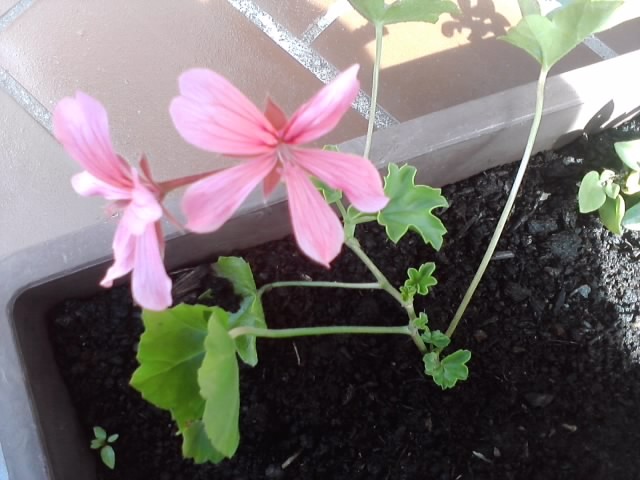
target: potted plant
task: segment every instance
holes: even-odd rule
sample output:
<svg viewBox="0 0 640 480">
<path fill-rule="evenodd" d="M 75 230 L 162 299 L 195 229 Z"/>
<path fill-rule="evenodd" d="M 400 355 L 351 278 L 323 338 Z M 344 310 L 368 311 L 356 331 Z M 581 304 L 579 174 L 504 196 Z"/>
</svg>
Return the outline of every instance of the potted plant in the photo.
<svg viewBox="0 0 640 480">
<path fill-rule="evenodd" d="M 239 410 L 237 397 L 238 391 L 238 369 L 235 357 L 236 352 L 249 364 L 255 363 L 255 337 L 264 336 L 268 337 L 289 336 L 305 333 L 344 333 L 350 329 L 346 327 L 337 328 L 321 327 L 313 331 L 309 329 L 296 331 L 269 330 L 259 323 L 263 307 L 260 302 L 262 294 L 270 289 L 291 286 L 291 282 L 308 286 L 310 281 L 289 281 L 288 285 L 272 283 L 261 291 L 257 287 L 247 268 L 247 264 L 235 259 L 224 258 L 217 261 L 217 271 L 219 275 L 230 280 L 236 293 L 244 297 L 234 319 L 230 318 L 228 313 L 216 307 L 179 307 L 167 314 L 178 318 L 179 322 L 203 321 L 206 326 L 196 338 L 199 360 L 193 367 L 192 372 L 196 372 L 196 393 L 204 405 L 195 407 L 201 418 L 194 417 L 193 408 L 187 415 L 181 408 L 190 403 L 194 397 L 182 397 L 176 403 L 172 398 L 172 406 L 160 405 L 170 410 L 180 429 L 184 440 L 183 447 L 188 455 L 197 461 L 210 460 L 219 460 L 224 456 L 230 456 L 236 451 L 238 434 L 237 419 Z M 430 329 L 425 316 L 416 312 L 413 303 L 416 294 L 425 294 L 434 285 L 432 264 L 428 262 L 419 267 L 408 270 L 408 277 L 400 289 L 395 289 L 382 272 L 361 249 L 353 233 L 356 224 L 366 221 L 377 220 L 385 226 L 392 241 L 398 241 L 410 228 L 418 232 L 424 240 L 438 247 L 444 232 L 436 220 L 427 215 L 427 222 L 431 230 L 420 227 L 413 218 L 398 220 L 399 216 L 389 218 L 390 209 L 385 213 L 384 208 L 400 205 L 399 211 L 407 211 L 406 205 L 399 199 L 409 197 L 411 201 L 426 202 L 431 205 L 428 211 L 432 208 L 446 205 L 437 191 L 413 185 L 414 170 L 391 166 L 386 182 L 385 194 L 389 200 L 378 215 L 370 215 L 366 213 L 339 207 L 345 222 L 346 243 L 374 276 L 376 286 L 372 288 L 386 290 L 407 312 L 409 321 L 406 326 L 396 327 L 350 327 L 351 332 L 374 333 L 384 332 L 405 335 L 412 338 L 422 352 L 425 371 L 443 388 L 451 387 L 458 381 L 467 377 L 466 363 L 469 359 L 468 351 L 462 349 L 447 356 L 440 356 L 441 351 L 447 345 L 461 315 L 456 315 L 451 325 L 445 333 Z M 146 161 L 142 162 L 142 170 L 146 176 L 138 191 L 138 184 L 119 179 L 111 185 L 126 191 L 126 195 L 115 198 L 129 202 L 125 208 L 144 206 L 156 207 L 163 194 L 163 186 L 152 181 Z M 516 44 L 525 37 L 529 43 L 531 39 L 527 35 L 529 23 L 538 18 L 547 19 L 556 30 L 564 17 L 560 14 L 543 17 L 540 11 L 524 11 L 525 19 L 511 39 Z M 162 277 L 164 282 L 149 299 L 144 296 L 150 292 L 144 290 L 145 281 L 137 286 L 134 276 L 134 296 L 141 302 L 151 301 L 150 306 L 155 310 L 166 307 L 166 299 L 162 294 L 166 294 L 166 277 Z M 327 257 L 323 257 L 326 245 L 308 245 L 309 238 L 298 242 L 307 246 L 305 253 L 323 263 L 328 263 L 336 254 L 335 249 L 330 249 Z M 127 268 L 118 268 L 137 260 L 130 260 L 126 255 L 129 251 L 128 242 L 124 240 L 120 250 L 116 249 L 116 264 L 106 281 L 106 284 L 115 276 L 114 272 L 122 273 Z M 523 165 L 525 166 L 532 150 L 536 132 L 542 113 L 542 101 L 540 97 L 537 107 L 532 132 L 525 151 Z M 558 52 L 554 50 L 554 57 L 547 58 L 542 47 L 543 54 L 537 58 L 541 60 L 542 72 L 538 92 L 542 96 L 546 74 L 554 61 L 558 59 Z M 149 216 L 153 229 L 146 238 L 154 251 L 159 253 L 162 240 L 158 234 L 156 225 L 157 215 Z M 146 323 L 150 333 L 156 327 L 167 326 L 169 317 L 163 317 L 154 322 L 152 317 L 156 314 L 149 313 Z M 147 348 L 150 344 L 143 341 L 140 347 L 141 360 L 158 359 L 158 352 Z M 95 103 L 88 98 L 77 97 L 71 107 L 82 104 L 102 115 Z M 285 126 L 281 113 L 274 106 L 267 116 L 273 126 L 280 121 Z M 324 186 L 320 186 L 327 200 L 337 199 L 340 194 Z M 531 397 L 533 406 L 538 408 L 547 401 L 544 397 Z M 474 451 L 475 456 L 483 462 L 492 463 L 485 453 Z M 138 386 L 144 383 L 144 364 L 138 374 Z M 127 234 L 145 236 L 144 229 L 137 233 L 132 228 Z M 231 408 L 223 415 L 216 415 L 215 412 L 224 407 Z M 205 388 L 202 382 L 214 377 L 214 383 Z M 322 179 L 336 186 L 341 183 L 328 177 Z M 332 287 L 344 287 L 351 289 L 354 285 L 338 284 L 332 283 Z M 223 378 L 230 380 L 230 384 L 222 385 L 215 382 Z M 348 186 L 344 189 L 352 196 L 351 200 L 357 197 L 357 191 L 349 191 Z M 490 252 L 483 262 L 485 268 L 494 252 Z M 503 227 L 510 208 L 506 207 L 502 223 Z M 181 179 L 170 186 L 180 185 L 189 182 Z M 171 348 L 172 343 L 163 341 L 162 346 Z M 89 171 L 95 177 L 105 172 Z M 295 188 L 295 182 L 289 179 L 289 188 Z M 463 301 L 462 313 L 471 295 Z M 248 337 L 248 341 L 242 343 L 237 340 L 242 337 Z M 90 182 L 86 182 L 83 187 L 96 187 Z M 576 2 L 583 7 L 592 2 Z M 492 243 L 495 250 L 499 234 Z M 177 388 L 173 391 L 185 392 L 185 388 Z M 277 468 L 268 475 L 278 475 Z M 387 15 L 390 9 L 385 8 L 382 14 Z M 101 193 L 107 195 L 112 194 L 103 189 Z M 155 269 L 154 280 L 160 276 Z M 511 204 L 515 197 L 514 193 L 510 196 Z M 247 316 L 252 317 L 248 321 L 253 323 L 245 323 Z M 181 315 L 188 310 L 187 318 Z M 104 183 L 108 183 L 106 177 L 101 179 Z M 530 2 L 522 2 L 532 8 Z M 513 191 L 517 191 L 518 179 Z M 328 285 L 312 285 L 323 288 Z M 217 373 L 210 377 L 207 372 Z M 500 453 L 496 454 L 494 449 L 494 457 L 499 457 Z M 214 174 L 218 180 L 221 174 Z M 198 193 L 196 188 L 192 198 Z M 136 176 L 127 170 L 128 175 Z M 137 202 L 140 197 L 145 201 Z M 522 170 L 518 178 L 522 179 Z M 372 287 L 369 281 L 367 289 Z M 175 345 L 181 345 L 176 340 Z M 120 162 L 114 158 L 113 162 Z M 432 236 L 434 229 L 436 234 Z M 188 123 L 189 119 L 183 120 Z"/>
</svg>

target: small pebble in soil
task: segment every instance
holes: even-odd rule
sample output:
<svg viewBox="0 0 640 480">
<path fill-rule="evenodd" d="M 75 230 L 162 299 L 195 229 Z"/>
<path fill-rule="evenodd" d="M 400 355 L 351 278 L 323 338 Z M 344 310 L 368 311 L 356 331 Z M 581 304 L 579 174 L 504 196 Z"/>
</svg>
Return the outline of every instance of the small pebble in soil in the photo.
<svg viewBox="0 0 640 480">
<path fill-rule="evenodd" d="M 551 404 L 554 398 L 554 394 L 541 393 L 537 393 L 534 392 L 525 394 L 525 398 L 527 402 L 533 407 L 538 408 L 542 408 L 546 407 Z"/>
</svg>

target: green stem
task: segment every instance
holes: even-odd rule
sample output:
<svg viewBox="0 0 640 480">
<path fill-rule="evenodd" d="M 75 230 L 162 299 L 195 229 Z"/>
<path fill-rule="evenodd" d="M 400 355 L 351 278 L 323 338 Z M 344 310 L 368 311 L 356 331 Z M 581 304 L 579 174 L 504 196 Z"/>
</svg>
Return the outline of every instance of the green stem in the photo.
<svg viewBox="0 0 640 480">
<path fill-rule="evenodd" d="M 494 253 L 512 209 L 526 170 L 532 151 L 541 121 L 543 111 L 544 99 L 544 92 L 548 69 L 541 68 L 537 86 L 535 114 L 524 153 L 516 176 L 507 201 L 485 254 L 471 283 L 446 332 L 447 336 L 451 337 L 455 331 L 479 284 Z"/>
<path fill-rule="evenodd" d="M 263 285 L 258 291 L 258 296 L 275 288 L 292 287 L 331 288 L 360 289 L 380 289 L 382 288 L 379 283 L 375 282 L 367 283 L 351 283 L 343 282 L 321 281 L 283 281 L 279 282 L 275 282 Z"/>
<path fill-rule="evenodd" d="M 369 157 L 372 141 L 373 130 L 375 122 L 378 90 L 380 65 L 382 51 L 383 29 L 383 24 L 375 24 L 376 44 L 376 51 L 373 72 L 372 91 L 369 115 L 366 142 L 363 156 L 368 159 Z"/>
<path fill-rule="evenodd" d="M 243 326 L 245 327 L 237 327 L 229 331 L 229 335 L 233 338 L 248 335 L 265 338 L 288 338 L 304 336 L 337 335 L 335 334 L 394 334 L 411 335 L 408 326 L 392 326 L 388 327 L 368 326 L 339 326 L 309 327 L 282 329 L 267 329 Z"/>
<path fill-rule="evenodd" d="M 362 249 L 358 241 L 354 236 L 346 240 L 345 243 L 356 255 L 361 260 L 374 276 L 381 288 L 391 295 L 406 311 L 409 317 L 408 331 L 421 353 L 426 353 L 428 350 L 418 331 L 413 327 L 412 322 L 416 317 L 414 307 L 412 302 L 405 302 L 398 290 L 394 288 L 382 272 L 377 267 L 374 263 L 366 254 Z"/>
<path fill-rule="evenodd" d="M 346 240 L 345 243 L 356 255 L 361 260 L 374 276 L 381 288 L 387 292 L 397 300 L 400 304 L 404 306 L 404 301 L 399 291 L 395 289 L 382 272 L 377 267 L 374 263 L 366 254 L 362 249 L 358 241 L 354 236 Z"/>
</svg>

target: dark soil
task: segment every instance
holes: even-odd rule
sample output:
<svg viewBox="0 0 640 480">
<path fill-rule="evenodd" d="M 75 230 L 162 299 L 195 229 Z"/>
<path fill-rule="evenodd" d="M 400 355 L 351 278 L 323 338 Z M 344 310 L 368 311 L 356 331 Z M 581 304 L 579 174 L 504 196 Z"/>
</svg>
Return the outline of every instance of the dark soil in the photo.
<svg viewBox="0 0 640 480">
<path fill-rule="evenodd" d="M 96 461 L 100 480 L 302 479 L 539 479 L 640 479 L 640 314 L 638 310 L 640 235 L 630 232 L 619 238 L 604 230 L 595 216 L 577 214 L 577 184 L 585 172 L 607 163 L 618 168 L 611 142 L 640 136 L 640 121 L 621 129 L 577 142 L 560 153 L 540 154 L 532 164 L 506 233 L 465 318 L 454 338 L 454 346 L 471 349 L 470 380 L 449 391 L 441 391 L 423 372 L 421 357 L 411 341 L 400 337 L 351 336 L 259 342 L 260 364 L 241 371 L 241 445 L 235 458 L 218 465 L 196 466 L 180 457 L 180 442 L 168 414 L 149 405 L 127 383 L 136 366 L 135 353 L 141 326 L 139 311 L 132 307 L 127 287 L 117 288 L 87 300 L 71 300 L 58 307 L 51 319 L 51 336 L 61 368 L 86 431 L 88 448 L 94 424 L 118 434 L 116 471 L 111 472 Z M 510 165 L 443 189 L 452 206 L 441 215 L 449 231 L 442 252 L 436 253 L 411 235 L 395 247 L 377 225 L 362 229 L 359 236 L 364 247 L 393 282 L 402 283 L 407 268 L 434 259 L 440 284 L 417 305 L 428 313 L 432 327 L 444 330 L 472 277 L 500 213 L 515 171 Z M 278 289 L 264 296 L 267 320 L 273 328 L 330 324 L 400 325 L 407 321 L 402 310 L 383 292 L 335 291 L 320 289 Z M 310 264 L 287 238 L 242 253 L 252 266 L 258 283 L 305 278 L 362 281 L 373 280 L 353 255 L 345 251 L 330 272 Z M 212 276 L 207 267 L 175 273 L 178 299 L 192 300 L 209 287 L 228 309 L 235 303 L 228 284 Z"/>
</svg>

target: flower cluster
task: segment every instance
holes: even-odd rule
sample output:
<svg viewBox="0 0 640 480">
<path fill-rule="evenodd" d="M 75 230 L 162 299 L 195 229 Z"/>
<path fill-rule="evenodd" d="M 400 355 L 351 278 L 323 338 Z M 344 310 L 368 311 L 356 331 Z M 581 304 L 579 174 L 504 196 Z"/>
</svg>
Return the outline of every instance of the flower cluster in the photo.
<svg viewBox="0 0 640 480">
<path fill-rule="evenodd" d="M 164 244 L 161 223 L 163 217 L 173 220 L 161 203 L 169 190 L 188 185 L 181 204 L 188 230 L 199 233 L 216 231 L 229 219 L 251 192 L 262 182 L 265 198 L 282 182 L 286 185 L 294 235 L 300 249 L 311 259 L 327 267 L 340 252 L 344 239 L 341 221 L 310 180 L 313 176 L 330 187 L 343 191 L 350 202 L 361 212 L 376 213 L 389 202 L 383 190 L 381 177 L 373 165 L 363 157 L 301 146 L 318 139 L 333 129 L 350 107 L 359 90 L 358 66 L 354 65 L 340 74 L 288 118 L 278 106 L 269 99 L 263 113 L 225 78 L 209 69 L 191 69 L 179 77 L 180 94 L 171 102 L 170 113 L 177 130 L 186 141 L 199 148 L 236 158 L 241 163 L 228 169 L 162 182 L 154 182 L 146 156 L 142 156 L 138 171 L 115 152 L 111 141 L 106 110 L 98 101 L 81 92 L 60 101 L 54 112 L 54 134 L 67 151 L 86 171 L 73 176 L 72 184 L 77 193 L 86 196 L 100 196 L 112 202 L 110 208 L 122 213 L 113 241 L 114 261 L 100 284 L 109 288 L 114 280 L 131 272 L 132 294 L 137 303 L 150 310 L 164 310 L 172 304 L 170 279 L 163 265 Z"/>
</svg>

